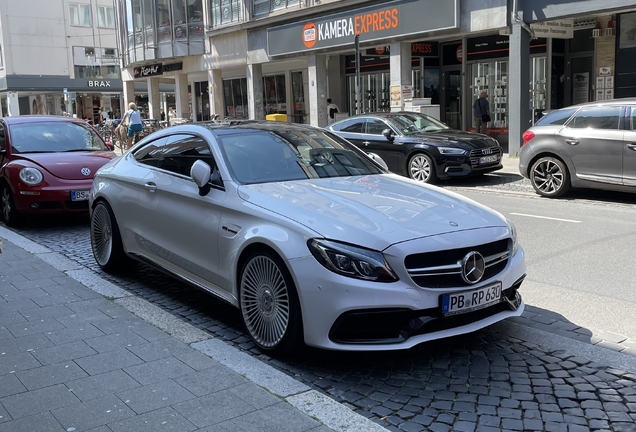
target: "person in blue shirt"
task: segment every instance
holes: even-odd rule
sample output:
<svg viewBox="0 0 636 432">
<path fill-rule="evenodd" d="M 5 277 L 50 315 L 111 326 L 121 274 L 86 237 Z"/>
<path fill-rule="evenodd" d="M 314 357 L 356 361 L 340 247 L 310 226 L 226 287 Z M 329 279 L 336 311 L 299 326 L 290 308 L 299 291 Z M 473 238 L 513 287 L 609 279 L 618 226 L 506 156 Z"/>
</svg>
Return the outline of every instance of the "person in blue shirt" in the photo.
<svg viewBox="0 0 636 432">
<path fill-rule="evenodd" d="M 132 148 L 133 138 L 136 132 L 140 132 L 143 130 L 143 126 L 140 113 L 137 108 L 135 104 L 131 102 L 129 105 L 129 110 L 125 112 L 122 122 L 128 123 L 127 140 L 127 148 Z"/>
</svg>

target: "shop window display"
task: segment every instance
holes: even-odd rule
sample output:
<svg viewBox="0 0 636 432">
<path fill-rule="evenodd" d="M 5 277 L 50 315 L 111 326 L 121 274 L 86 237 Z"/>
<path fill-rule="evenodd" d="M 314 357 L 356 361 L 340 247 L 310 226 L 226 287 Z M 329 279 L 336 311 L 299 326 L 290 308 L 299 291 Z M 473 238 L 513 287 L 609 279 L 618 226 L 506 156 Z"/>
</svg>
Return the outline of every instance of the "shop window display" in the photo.
<svg viewBox="0 0 636 432">
<path fill-rule="evenodd" d="M 285 75 L 277 75 L 271 76 L 263 77 L 263 87 L 264 99 L 263 97 L 265 114 L 272 114 L 276 113 L 283 114 L 287 114 L 286 98 Z"/>
<path fill-rule="evenodd" d="M 473 103 L 478 98 L 480 93 L 485 91 L 489 97 L 491 116 L 491 121 L 488 127 L 499 128 L 508 128 L 508 61 L 489 61 L 473 64 L 471 68 L 471 80 L 470 84 L 472 93 L 471 107 Z M 471 119 L 473 117 L 471 108 Z"/>
<path fill-rule="evenodd" d="M 239 78 L 237 79 L 223 80 L 224 90 L 225 118 L 240 119 L 248 118 L 247 89 L 247 78 Z"/>
</svg>

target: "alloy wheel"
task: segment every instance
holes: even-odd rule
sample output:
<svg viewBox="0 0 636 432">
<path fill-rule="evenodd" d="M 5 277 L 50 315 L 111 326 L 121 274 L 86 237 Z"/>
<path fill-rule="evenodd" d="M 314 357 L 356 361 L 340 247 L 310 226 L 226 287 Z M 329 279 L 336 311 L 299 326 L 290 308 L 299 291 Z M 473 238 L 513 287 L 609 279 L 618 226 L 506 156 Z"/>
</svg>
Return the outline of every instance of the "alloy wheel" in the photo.
<svg viewBox="0 0 636 432">
<path fill-rule="evenodd" d="M 10 221 L 12 214 L 12 207 L 10 191 L 7 185 L 2 190 L 2 195 L 1 199 L 2 205 L 2 213 L 4 221 Z"/>
<path fill-rule="evenodd" d="M 94 254 L 96 260 L 100 266 L 105 266 L 110 260 L 113 248 L 113 231 L 112 222 L 107 208 L 103 205 L 99 205 L 94 209 L 91 225 L 91 237 Z"/>
<path fill-rule="evenodd" d="M 414 156 L 411 160 L 409 168 L 409 173 L 411 177 L 416 180 L 424 182 L 428 182 L 431 177 L 432 167 L 429 158 L 422 154 L 419 154 Z"/>
<path fill-rule="evenodd" d="M 242 274 L 240 284 L 241 293 L 240 298 L 242 315 L 248 331 L 257 344 L 265 348 L 272 348 L 277 346 L 284 337 L 290 322 L 290 310 L 291 302 L 289 292 L 283 273 L 276 263 L 270 257 L 259 255 L 250 260 L 246 265 Z"/>
<path fill-rule="evenodd" d="M 545 195 L 555 195 L 562 189 L 565 179 L 565 174 L 557 162 L 551 159 L 545 159 L 536 164 L 533 170 L 533 181 L 537 189 Z"/>
</svg>

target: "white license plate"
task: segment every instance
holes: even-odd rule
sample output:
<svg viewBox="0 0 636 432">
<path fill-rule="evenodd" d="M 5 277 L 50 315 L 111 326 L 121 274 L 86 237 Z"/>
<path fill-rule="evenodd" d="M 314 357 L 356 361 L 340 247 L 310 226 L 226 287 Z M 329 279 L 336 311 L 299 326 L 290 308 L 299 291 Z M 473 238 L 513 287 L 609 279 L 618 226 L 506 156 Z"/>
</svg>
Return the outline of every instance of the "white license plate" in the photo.
<svg viewBox="0 0 636 432">
<path fill-rule="evenodd" d="M 74 201 L 81 201 L 88 200 L 89 196 L 89 190 L 86 190 L 82 191 L 71 191 L 71 200 Z"/>
<path fill-rule="evenodd" d="M 479 163 L 482 164 L 494 162 L 498 161 L 498 156 L 496 155 L 491 155 L 493 156 L 488 156 L 482 157 L 479 159 Z"/>
<path fill-rule="evenodd" d="M 500 302 L 502 294 L 502 285 L 499 281 L 499 283 L 474 290 L 444 295 L 442 299 L 442 313 L 445 315 L 452 315 L 464 313 L 487 307 Z"/>
</svg>

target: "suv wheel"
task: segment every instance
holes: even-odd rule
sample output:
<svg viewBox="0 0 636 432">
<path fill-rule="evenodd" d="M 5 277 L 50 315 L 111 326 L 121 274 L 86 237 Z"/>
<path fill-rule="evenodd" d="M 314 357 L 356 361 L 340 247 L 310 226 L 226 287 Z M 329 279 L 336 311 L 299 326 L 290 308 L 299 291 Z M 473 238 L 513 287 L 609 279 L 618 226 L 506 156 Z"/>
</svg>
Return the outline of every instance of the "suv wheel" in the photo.
<svg viewBox="0 0 636 432">
<path fill-rule="evenodd" d="M 546 197 L 558 197 L 568 192 L 571 186 L 568 169 L 563 162 L 553 157 L 544 157 L 537 160 L 532 166 L 530 172 L 530 178 L 532 185 L 537 193 Z"/>
</svg>

